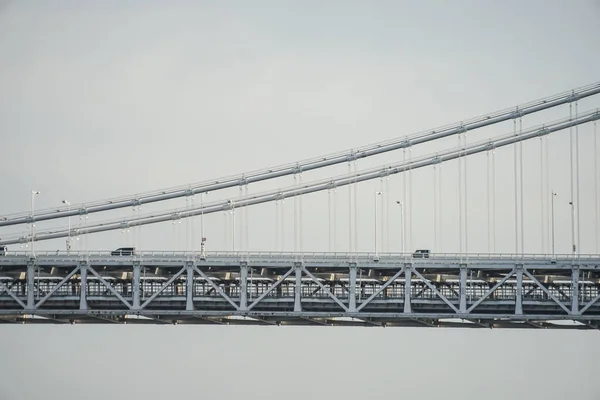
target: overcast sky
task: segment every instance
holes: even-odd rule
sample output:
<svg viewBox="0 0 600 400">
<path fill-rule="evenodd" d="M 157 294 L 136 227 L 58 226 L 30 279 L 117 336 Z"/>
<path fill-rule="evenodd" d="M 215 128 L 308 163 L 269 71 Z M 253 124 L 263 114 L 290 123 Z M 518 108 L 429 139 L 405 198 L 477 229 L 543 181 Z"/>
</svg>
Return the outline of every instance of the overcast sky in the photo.
<svg viewBox="0 0 600 400">
<path fill-rule="evenodd" d="M 2 141 L 0 215 L 30 211 L 30 190 L 39 190 L 35 208 L 59 207 L 64 198 L 75 204 L 203 181 L 318 156 L 445 125 L 600 81 L 600 3 L 596 0 L 558 1 L 353 1 L 157 2 L 0 1 L 0 133 Z M 597 333 L 455 331 L 400 329 L 281 329 L 149 327 L 1 327 L 0 336 L 5 347 L 0 358 L 0 399 L 25 399 L 43 395 L 61 399 L 121 397 L 157 399 L 167 395 L 296 399 L 330 396 L 358 399 L 369 395 L 477 399 L 485 389 L 487 398 L 597 398 Z M 433 217 L 434 185 L 432 169 L 413 172 L 412 230 L 405 246 L 444 252 L 459 252 L 457 162 L 444 164 L 441 188 L 442 216 Z M 550 189 L 541 184 L 539 139 L 523 145 L 525 172 L 525 252 L 549 252 L 550 238 L 547 196 Z M 341 188 L 336 194 L 336 239 L 330 248 L 327 193 L 304 198 L 304 251 L 348 251 L 348 191 Z M 111 249 L 126 244 L 149 250 L 198 249 L 197 241 L 185 240 L 185 227 L 167 223 L 127 233 L 99 234 L 78 242 L 80 250 Z M 549 137 L 551 185 L 558 193 L 556 208 L 556 251 L 570 251 L 568 131 Z M 580 127 L 581 245 L 583 253 L 597 253 L 594 169 L 593 125 Z M 496 252 L 515 252 L 512 147 L 496 152 Z M 486 154 L 468 160 L 468 250 L 488 252 Z M 250 250 L 277 250 L 275 204 L 249 210 Z M 373 251 L 373 192 L 382 188 L 380 182 L 360 184 L 359 251 Z M 204 218 L 210 251 L 232 248 L 223 213 Z M 390 229 L 383 233 L 383 250 L 400 251 L 399 209 L 389 206 Z M 402 177 L 394 177 L 382 185 L 389 205 L 404 198 Z M 524 128 L 570 115 L 568 105 L 536 117 L 523 118 Z M 285 202 L 285 239 L 280 248 L 293 250 L 293 201 Z M 513 131 L 512 122 L 468 134 L 469 142 Z M 432 153 L 458 144 L 456 137 L 414 150 L 413 156 Z M 402 160 L 402 152 L 357 164 L 358 169 Z M 291 176 L 270 185 L 249 186 L 250 193 L 294 184 Z M 324 172 L 303 175 L 304 181 L 345 173 L 347 165 Z M 81 384 L 75 380 L 96 377 L 114 382 L 109 386 Z M 64 239 L 39 243 L 36 249 L 64 249 Z M 131 209 L 110 216 L 91 215 L 88 223 L 135 213 Z M 579 102 L 579 112 L 600 106 L 598 98 Z M 188 233 L 199 238 L 198 218 Z M 182 198 L 161 209 L 186 206 Z M 23 229 L 0 229 L 0 237 Z M 239 195 L 236 188 L 219 199 Z M 146 206 L 141 213 L 161 208 Z"/>
</svg>

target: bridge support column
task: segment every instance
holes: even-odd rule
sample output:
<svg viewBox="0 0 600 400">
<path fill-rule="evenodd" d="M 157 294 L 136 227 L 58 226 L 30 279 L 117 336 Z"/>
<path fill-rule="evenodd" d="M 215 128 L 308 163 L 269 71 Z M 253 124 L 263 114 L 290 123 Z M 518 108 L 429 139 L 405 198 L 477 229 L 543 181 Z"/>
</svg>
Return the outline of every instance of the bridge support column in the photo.
<svg viewBox="0 0 600 400">
<path fill-rule="evenodd" d="M 579 266 L 573 266 L 572 273 L 572 285 L 571 308 L 571 314 L 576 315 L 580 314 L 579 313 L 579 275 L 580 269 L 579 271 Z"/>
<path fill-rule="evenodd" d="M 140 262 L 133 262 L 133 280 L 132 284 L 133 292 L 133 298 L 132 307 L 135 311 L 140 309 L 140 273 L 141 267 Z"/>
<path fill-rule="evenodd" d="M 460 313 L 466 314 L 467 310 L 466 301 L 466 284 L 467 270 L 466 265 L 462 264 L 460 266 L 460 279 L 459 302 L 459 309 Z"/>
<path fill-rule="evenodd" d="M 27 309 L 33 311 L 35 308 L 35 287 L 34 283 L 35 271 L 35 258 L 30 258 L 27 263 Z"/>
<path fill-rule="evenodd" d="M 404 314 L 408 314 L 412 313 L 411 300 L 411 291 L 412 283 L 411 285 L 412 271 L 412 263 L 405 263 L 404 268 L 405 266 L 405 286 L 404 291 L 405 289 L 404 304 Z"/>
<path fill-rule="evenodd" d="M 301 294 L 302 272 L 302 262 L 294 262 L 295 270 L 295 295 L 294 308 L 294 312 L 302 312 L 301 298 Z"/>
<path fill-rule="evenodd" d="M 356 293 L 356 279 L 357 273 L 356 268 L 356 263 L 351 263 L 349 270 L 349 312 L 356 312 L 356 302 L 357 298 Z"/>
<path fill-rule="evenodd" d="M 240 266 L 240 306 L 239 311 L 247 311 L 248 307 L 247 300 L 248 284 L 247 286 L 248 266 L 246 262 L 242 262 Z"/>
<path fill-rule="evenodd" d="M 79 269 L 80 267 L 80 310 L 88 310 L 87 299 L 87 279 L 88 265 L 86 261 L 82 261 L 84 262 L 80 262 Z"/>
<path fill-rule="evenodd" d="M 515 309 L 515 315 L 522 315 L 523 313 L 522 301 L 523 297 L 523 264 L 519 265 L 516 265 L 516 286 Z"/>
<path fill-rule="evenodd" d="M 187 260 L 186 265 L 186 311 L 193 311 L 194 309 L 193 301 L 194 279 L 194 267 L 193 262 Z"/>
</svg>

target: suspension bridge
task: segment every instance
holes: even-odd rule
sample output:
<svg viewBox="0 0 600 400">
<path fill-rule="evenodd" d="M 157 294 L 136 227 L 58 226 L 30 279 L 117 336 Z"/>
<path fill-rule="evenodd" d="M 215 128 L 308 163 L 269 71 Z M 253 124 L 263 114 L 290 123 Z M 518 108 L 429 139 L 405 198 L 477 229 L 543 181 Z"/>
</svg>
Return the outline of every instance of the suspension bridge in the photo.
<svg viewBox="0 0 600 400">
<path fill-rule="evenodd" d="M 147 193 L 78 204 L 65 200 L 57 207 L 35 210 L 36 190 L 32 190 L 30 211 L 0 216 L 0 323 L 100 323 L 314 325 L 598 329 L 600 325 L 600 280 L 597 122 L 600 118 L 600 82 L 451 125 L 324 156 L 260 170 Z M 143 250 L 141 238 L 150 228 L 172 224 L 175 250 Z M 98 234 L 112 234 L 127 238 L 118 249 L 101 250 L 89 244 Z M 569 224 L 555 223 L 556 188 L 561 186 L 560 205 L 569 207 Z M 253 231 L 267 232 L 273 240 L 260 242 L 268 251 L 253 247 Z M 457 139 L 458 145 L 419 154 L 417 149 Z M 305 244 L 312 235 L 319 246 L 327 242 L 327 251 L 313 251 Z M 428 196 L 421 195 L 425 180 L 424 175 L 434 188 Z M 40 247 L 65 241 L 64 251 Z M 557 156 L 550 157 L 549 139 L 556 140 Z M 524 144 L 539 140 L 539 148 L 522 149 Z M 211 237 L 216 230 L 224 235 L 221 243 Z M 303 178 L 316 172 L 323 176 L 307 181 Z M 376 164 L 378 158 L 387 156 L 390 162 Z M 172 203 L 184 200 L 185 207 L 173 207 Z M 283 186 L 281 181 L 292 178 L 294 184 Z M 548 112 L 562 115 L 548 121 Z M 556 235 L 562 239 L 556 252 Z M 416 243 L 432 244 L 414 249 Z"/>
</svg>

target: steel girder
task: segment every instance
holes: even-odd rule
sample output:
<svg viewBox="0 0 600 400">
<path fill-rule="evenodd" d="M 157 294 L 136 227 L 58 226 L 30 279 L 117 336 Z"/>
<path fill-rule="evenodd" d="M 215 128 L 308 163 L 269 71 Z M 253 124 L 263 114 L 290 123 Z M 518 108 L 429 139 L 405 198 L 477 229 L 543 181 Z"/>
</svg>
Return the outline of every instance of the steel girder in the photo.
<svg viewBox="0 0 600 400">
<path fill-rule="evenodd" d="M 471 257 L 467 263 L 458 258 L 440 257 L 429 259 L 383 257 L 377 262 L 365 258 L 319 257 L 255 257 L 235 258 L 230 255 L 203 260 L 187 257 L 110 257 L 104 255 L 96 257 L 67 256 L 30 258 L 24 257 L 7 257 L 0 261 L 0 319 L 4 322 L 61 323 L 192 323 L 297 325 L 437 326 L 547 328 L 552 327 L 597 328 L 600 320 L 600 260 L 591 256 L 579 262 L 535 259 L 512 260 Z M 571 325 L 557 325 L 551 321 L 577 321 Z M 357 270 L 365 271 L 368 278 L 358 278 Z"/>
</svg>

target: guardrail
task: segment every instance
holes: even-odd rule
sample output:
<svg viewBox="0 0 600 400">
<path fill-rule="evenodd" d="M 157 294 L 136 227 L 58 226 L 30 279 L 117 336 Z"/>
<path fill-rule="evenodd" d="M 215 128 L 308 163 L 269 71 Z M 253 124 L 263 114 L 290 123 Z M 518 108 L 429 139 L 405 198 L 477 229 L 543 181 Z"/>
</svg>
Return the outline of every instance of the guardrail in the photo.
<svg viewBox="0 0 600 400">
<path fill-rule="evenodd" d="M 283 252 L 261 251 L 239 252 L 227 251 L 212 251 L 204 254 L 208 258 L 295 258 L 348 259 L 377 259 L 381 260 L 400 259 L 429 260 L 454 260 L 458 259 L 467 261 L 472 259 L 483 260 L 545 260 L 550 261 L 555 260 L 559 261 L 584 260 L 600 260 L 600 254 L 583 254 L 579 255 L 567 254 L 540 254 L 536 253 L 526 254 L 498 253 L 430 253 L 425 259 L 420 255 L 414 258 L 412 253 L 381 253 L 377 254 L 370 252 Z M 151 257 L 167 257 L 198 258 L 203 254 L 199 251 L 137 251 L 132 255 L 114 256 L 110 255 L 114 250 L 106 251 L 101 250 L 97 251 L 36 251 L 35 257 L 121 257 L 125 258 L 130 257 L 138 258 Z M 4 257 L 16 256 L 25 257 L 31 257 L 32 253 L 28 251 L 7 251 Z"/>
</svg>

